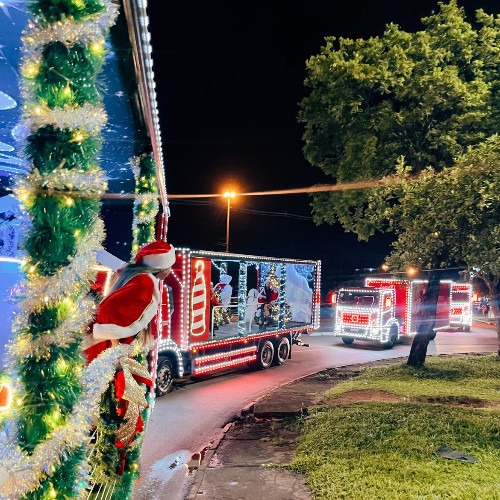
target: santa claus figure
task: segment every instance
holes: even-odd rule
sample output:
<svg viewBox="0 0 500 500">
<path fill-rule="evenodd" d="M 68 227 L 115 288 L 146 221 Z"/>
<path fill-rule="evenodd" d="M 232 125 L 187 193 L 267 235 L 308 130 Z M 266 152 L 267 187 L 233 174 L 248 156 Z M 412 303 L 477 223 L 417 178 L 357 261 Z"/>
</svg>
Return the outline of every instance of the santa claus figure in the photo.
<svg viewBox="0 0 500 500">
<path fill-rule="evenodd" d="M 276 303 L 279 296 L 279 290 L 269 277 L 264 283 L 264 285 L 260 290 L 258 298 L 258 303 L 260 304 L 258 317 L 259 331 L 263 331 L 277 321 L 277 316 L 279 312 L 279 309 Z M 275 278 L 274 273 L 272 278 Z"/>
<path fill-rule="evenodd" d="M 266 279 L 264 286 L 260 290 L 258 301 L 259 303 L 263 303 L 268 304 L 275 302 L 278 298 L 279 294 L 278 288 L 274 285 L 270 279 Z"/>
<path fill-rule="evenodd" d="M 142 413 L 148 406 L 146 395 L 153 382 L 154 375 L 151 370 L 155 363 L 149 363 L 147 358 L 152 349 L 157 329 L 154 321 L 161 303 L 161 282 L 170 272 L 176 258 L 174 248 L 165 241 L 156 241 L 141 248 L 132 261 L 120 269 L 108 295 L 99 303 L 95 320 L 88 337 L 82 345 L 89 364 L 105 350 L 119 343 L 132 344 L 134 348 L 134 356 L 120 358 L 113 382 L 103 396 L 100 414 L 100 419 L 105 425 L 97 424 L 104 443 L 114 443 L 115 454 L 108 448 L 105 457 L 107 463 L 91 464 L 110 476 L 114 474 L 121 476 L 131 468 L 127 454 L 129 450 L 137 448 L 140 435 L 144 429 L 144 422 Z"/>
<path fill-rule="evenodd" d="M 131 262 L 118 271 L 118 275 L 107 297 L 99 304 L 95 321 L 92 328 L 92 336 L 87 341 L 84 346 L 87 357 L 89 363 L 106 348 L 119 342 L 129 344 L 136 340 L 139 334 L 148 332 L 151 322 L 157 314 L 161 300 L 160 283 L 170 272 L 172 266 L 175 262 L 175 249 L 165 241 L 156 241 L 142 247 Z"/>
</svg>

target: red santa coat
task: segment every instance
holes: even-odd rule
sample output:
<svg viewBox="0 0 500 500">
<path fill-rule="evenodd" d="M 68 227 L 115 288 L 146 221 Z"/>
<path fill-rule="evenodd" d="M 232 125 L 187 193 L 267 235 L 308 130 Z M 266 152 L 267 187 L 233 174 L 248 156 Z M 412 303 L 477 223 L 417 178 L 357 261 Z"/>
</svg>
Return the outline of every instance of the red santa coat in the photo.
<svg viewBox="0 0 500 500">
<path fill-rule="evenodd" d="M 274 302 L 278 299 L 279 293 L 277 289 L 272 287 L 270 288 L 262 287 L 260 293 L 259 292 L 258 302 L 261 303 L 270 303 Z"/>
<path fill-rule="evenodd" d="M 85 350 L 89 363 L 103 351 L 111 346 L 111 340 L 117 340 L 122 343 L 131 343 L 139 332 L 148 326 L 157 313 L 161 298 L 158 280 L 152 274 L 142 273 L 135 276 L 124 285 L 113 292 L 100 303 L 97 313 L 96 320 L 92 327 L 93 344 Z"/>
</svg>

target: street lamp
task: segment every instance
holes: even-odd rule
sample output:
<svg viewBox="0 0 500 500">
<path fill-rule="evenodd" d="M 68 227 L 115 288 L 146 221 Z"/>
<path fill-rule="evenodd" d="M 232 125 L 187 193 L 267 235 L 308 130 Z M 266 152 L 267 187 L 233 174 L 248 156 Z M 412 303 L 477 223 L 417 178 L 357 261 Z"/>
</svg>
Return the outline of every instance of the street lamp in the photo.
<svg viewBox="0 0 500 500">
<path fill-rule="evenodd" d="M 226 250 L 225 248 L 226 253 L 229 252 L 229 238 L 230 216 L 230 211 L 231 199 L 236 197 L 236 193 L 233 191 L 228 191 L 223 194 L 223 197 L 227 199 L 227 210 L 226 231 Z"/>
<path fill-rule="evenodd" d="M 409 276 L 415 276 L 417 272 L 417 269 L 415 267 L 411 266 L 409 267 L 408 267 L 406 271 Z"/>
</svg>

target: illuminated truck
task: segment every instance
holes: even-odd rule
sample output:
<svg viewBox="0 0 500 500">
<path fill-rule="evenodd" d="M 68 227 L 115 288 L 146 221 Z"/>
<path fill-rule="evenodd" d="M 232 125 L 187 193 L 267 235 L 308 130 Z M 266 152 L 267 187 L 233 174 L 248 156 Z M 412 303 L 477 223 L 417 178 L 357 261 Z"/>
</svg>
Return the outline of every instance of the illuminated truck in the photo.
<svg viewBox="0 0 500 500">
<path fill-rule="evenodd" d="M 427 287 L 427 282 L 423 280 L 411 280 L 384 278 L 366 278 L 364 287 L 343 288 L 338 291 L 337 296 L 335 327 L 334 334 L 342 337 L 344 344 L 351 344 L 356 340 L 366 340 L 380 342 L 385 348 L 391 348 L 401 337 L 413 337 L 418 331 L 419 324 L 422 319 L 422 299 Z M 452 281 L 441 281 L 436 313 L 435 330 L 450 327 L 450 302 Z"/>
<path fill-rule="evenodd" d="M 473 299 L 473 287 L 471 283 L 453 283 L 451 287 L 450 312 L 450 326 L 455 327 L 467 332 L 470 330 L 472 324 L 473 310 L 472 297 Z"/>
<path fill-rule="evenodd" d="M 163 326 L 159 336 L 157 366 L 156 393 L 160 396 L 170 391 L 175 380 L 214 373 L 250 364 L 260 369 L 282 364 L 291 357 L 293 344 L 301 345 L 300 335 L 320 327 L 320 281 L 321 265 L 320 261 L 285 259 L 248 255 L 179 249 L 176 253 L 176 262 L 165 282 L 161 312 Z M 222 281 L 230 281 L 231 295 L 228 301 L 222 302 L 213 292 Z M 273 291 L 266 297 L 264 291 L 268 285 Z"/>
</svg>

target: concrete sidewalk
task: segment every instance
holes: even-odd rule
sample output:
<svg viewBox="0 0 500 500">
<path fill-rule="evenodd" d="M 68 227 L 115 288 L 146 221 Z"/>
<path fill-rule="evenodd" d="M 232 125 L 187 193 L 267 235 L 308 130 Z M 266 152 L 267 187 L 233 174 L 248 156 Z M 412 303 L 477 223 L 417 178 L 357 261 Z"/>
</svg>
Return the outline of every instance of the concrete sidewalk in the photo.
<svg viewBox="0 0 500 500">
<path fill-rule="evenodd" d="M 363 365 L 359 364 L 350 366 L 328 369 L 282 386 L 243 410 L 240 417 L 227 425 L 217 441 L 212 444 L 198 468 L 186 500 L 256 500 L 310 500 L 312 496 L 302 475 L 293 473 L 281 467 L 290 463 L 294 456 L 297 448 L 300 432 L 294 429 L 287 418 L 305 416 L 309 407 L 320 402 L 324 393 L 338 383 L 358 373 Z M 382 360 L 380 364 L 400 363 L 401 357 L 390 360 Z"/>
</svg>

